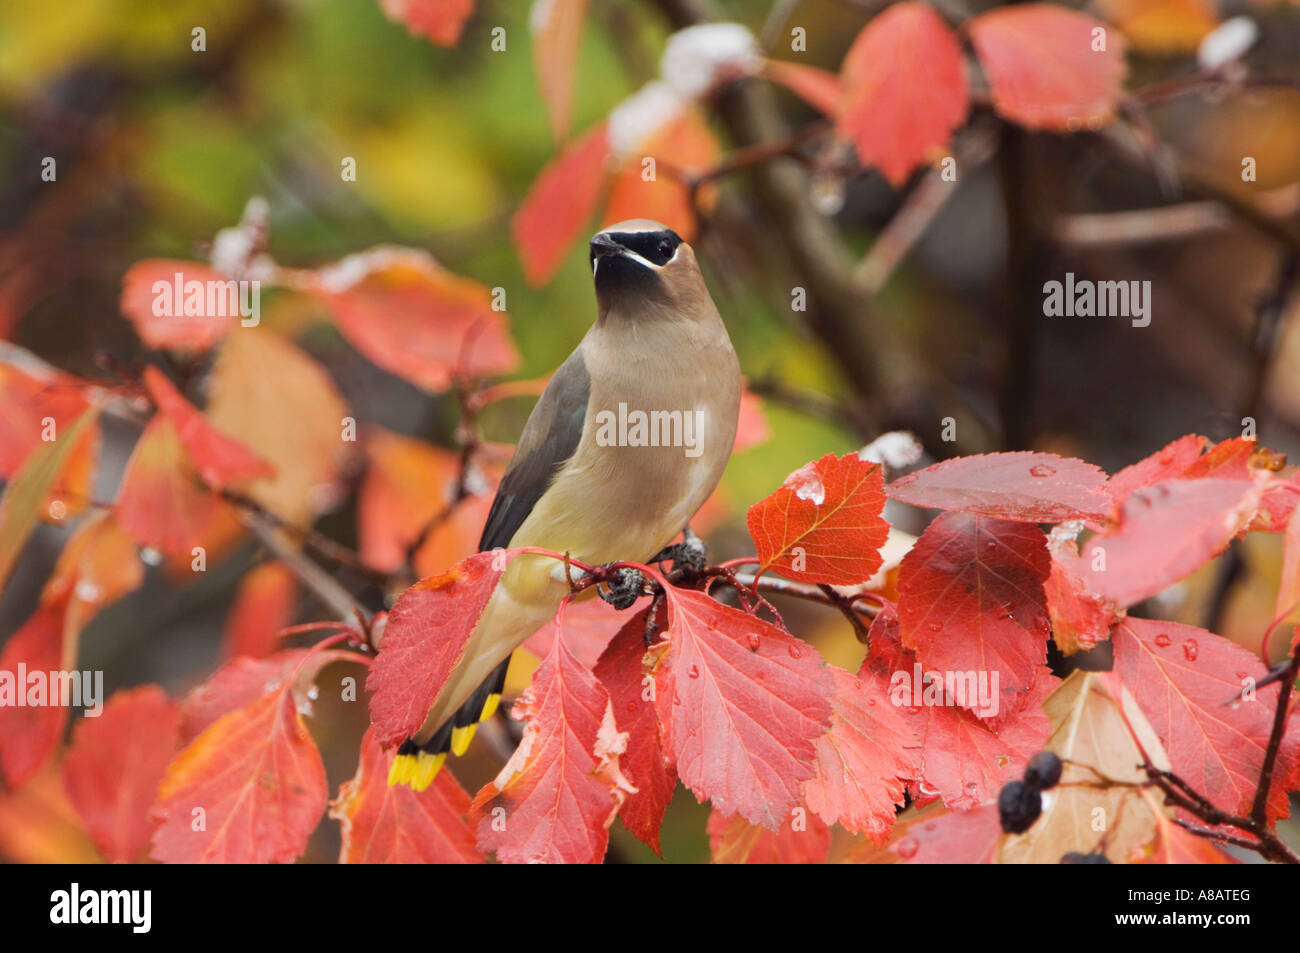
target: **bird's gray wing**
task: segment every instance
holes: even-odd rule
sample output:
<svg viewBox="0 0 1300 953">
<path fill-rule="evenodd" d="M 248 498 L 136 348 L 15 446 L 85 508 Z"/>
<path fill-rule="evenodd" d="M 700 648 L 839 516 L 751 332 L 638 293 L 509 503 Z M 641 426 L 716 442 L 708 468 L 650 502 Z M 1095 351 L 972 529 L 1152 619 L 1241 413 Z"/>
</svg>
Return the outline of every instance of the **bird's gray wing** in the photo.
<svg viewBox="0 0 1300 953">
<path fill-rule="evenodd" d="M 499 486 L 484 528 L 479 547 L 480 552 L 510 545 L 512 538 L 546 490 L 561 467 L 576 451 L 582 435 L 589 404 L 590 379 L 579 348 L 556 371 L 527 421 L 512 460 Z"/>
</svg>

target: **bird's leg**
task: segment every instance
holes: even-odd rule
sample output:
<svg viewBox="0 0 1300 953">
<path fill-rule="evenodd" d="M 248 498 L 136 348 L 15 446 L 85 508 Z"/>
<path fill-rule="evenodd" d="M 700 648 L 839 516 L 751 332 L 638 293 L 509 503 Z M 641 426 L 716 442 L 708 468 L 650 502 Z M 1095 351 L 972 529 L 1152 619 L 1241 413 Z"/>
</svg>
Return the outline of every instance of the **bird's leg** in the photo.
<svg viewBox="0 0 1300 953">
<path fill-rule="evenodd" d="M 608 589 L 602 589 L 598 582 L 597 587 L 598 596 L 617 610 L 624 610 L 632 606 L 639 597 L 645 593 L 645 576 L 638 570 L 629 568 L 613 569 L 606 582 Z"/>
<path fill-rule="evenodd" d="M 707 545 L 687 526 L 683 532 L 683 541 L 664 548 L 651 560 L 652 564 L 672 560 L 673 570 L 684 569 L 693 575 L 700 573 L 707 564 Z"/>
</svg>

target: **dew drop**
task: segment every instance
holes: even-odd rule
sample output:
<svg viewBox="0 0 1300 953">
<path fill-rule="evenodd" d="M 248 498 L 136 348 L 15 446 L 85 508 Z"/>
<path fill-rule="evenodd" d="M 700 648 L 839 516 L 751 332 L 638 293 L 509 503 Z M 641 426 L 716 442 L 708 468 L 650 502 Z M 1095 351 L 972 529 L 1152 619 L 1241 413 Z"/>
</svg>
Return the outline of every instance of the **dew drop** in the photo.
<svg viewBox="0 0 1300 953">
<path fill-rule="evenodd" d="M 151 547 L 144 547 L 139 550 L 139 557 L 147 564 L 151 566 L 158 566 L 163 560 L 163 554 L 158 550 Z"/>
<path fill-rule="evenodd" d="M 749 633 L 747 638 L 751 651 L 757 651 L 759 647 L 759 637 L 757 633 Z"/>
<path fill-rule="evenodd" d="M 799 647 L 794 644 L 789 644 L 788 651 L 791 658 L 798 659 L 802 657 L 802 653 Z"/>
<path fill-rule="evenodd" d="M 1234 674 L 1237 679 L 1243 679 L 1248 677 L 1248 673 L 1243 671 L 1239 671 Z"/>
<path fill-rule="evenodd" d="M 1030 468 L 1030 475 L 1036 477 L 1048 477 L 1053 476 L 1056 472 L 1055 468 L 1046 464 L 1039 464 Z"/>
<path fill-rule="evenodd" d="M 692 665 L 689 670 L 688 674 L 690 678 L 694 679 L 698 679 L 699 675 L 697 666 Z"/>
<path fill-rule="evenodd" d="M 94 602 L 99 600 L 102 596 L 102 592 L 99 586 L 87 579 L 83 579 L 78 582 L 75 588 L 75 594 L 78 599 L 84 602 Z"/>
<path fill-rule="evenodd" d="M 1195 639 L 1189 638 L 1184 641 L 1183 646 L 1184 655 L 1188 661 L 1196 661 L 1199 651 L 1199 644 Z"/>
<path fill-rule="evenodd" d="M 905 859 L 909 859 L 917 854 L 919 848 L 919 844 L 913 837 L 905 837 L 897 843 L 895 850 L 897 854 Z"/>
<path fill-rule="evenodd" d="M 1168 647 L 1171 643 L 1171 637 L 1164 633 L 1157 634 L 1153 641 L 1159 647 Z"/>
<path fill-rule="evenodd" d="M 939 633 L 942 629 L 942 625 L 936 622 L 928 623 L 927 628 L 932 632 Z"/>
</svg>

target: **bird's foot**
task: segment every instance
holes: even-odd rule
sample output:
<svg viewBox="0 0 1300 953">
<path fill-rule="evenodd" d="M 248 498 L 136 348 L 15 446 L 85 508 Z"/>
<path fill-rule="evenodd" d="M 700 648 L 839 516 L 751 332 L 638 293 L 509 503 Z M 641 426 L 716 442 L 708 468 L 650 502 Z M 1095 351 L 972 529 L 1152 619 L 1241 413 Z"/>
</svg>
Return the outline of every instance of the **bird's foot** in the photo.
<svg viewBox="0 0 1300 953">
<path fill-rule="evenodd" d="M 682 542 L 665 547 L 651 560 L 653 564 L 671 560 L 673 570 L 683 569 L 693 575 L 700 573 L 707 564 L 707 546 L 688 526 L 684 531 Z"/>
<path fill-rule="evenodd" d="M 606 582 L 607 589 L 598 584 L 596 588 L 599 596 L 617 610 L 624 610 L 632 606 L 641 595 L 645 594 L 646 585 L 644 575 L 639 570 L 628 568 L 612 570 Z"/>
</svg>

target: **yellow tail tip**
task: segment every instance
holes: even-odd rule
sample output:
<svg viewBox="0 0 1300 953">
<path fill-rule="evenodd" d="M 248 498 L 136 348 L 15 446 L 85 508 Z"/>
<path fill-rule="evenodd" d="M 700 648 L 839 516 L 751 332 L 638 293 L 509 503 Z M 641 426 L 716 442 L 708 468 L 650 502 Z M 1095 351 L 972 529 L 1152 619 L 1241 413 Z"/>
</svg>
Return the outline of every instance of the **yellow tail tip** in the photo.
<svg viewBox="0 0 1300 953">
<path fill-rule="evenodd" d="M 405 755 L 399 754 L 393 759 L 388 778 L 389 786 L 410 784 L 417 767 L 417 759 L 415 755 Z"/>
<path fill-rule="evenodd" d="M 466 752 L 473 738 L 477 728 L 477 723 L 466 726 L 453 728 L 450 745 L 453 754 L 460 756 Z"/>
<path fill-rule="evenodd" d="M 500 702 L 501 697 L 500 693 L 492 693 L 486 700 L 479 718 L 480 722 L 488 720 L 496 712 Z"/>
<path fill-rule="evenodd" d="M 418 793 L 427 789 L 436 777 L 446 759 L 446 753 L 441 753 L 435 756 L 423 751 L 418 754 L 417 765 L 409 786 Z"/>
</svg>

